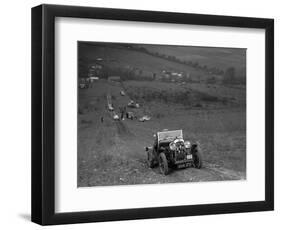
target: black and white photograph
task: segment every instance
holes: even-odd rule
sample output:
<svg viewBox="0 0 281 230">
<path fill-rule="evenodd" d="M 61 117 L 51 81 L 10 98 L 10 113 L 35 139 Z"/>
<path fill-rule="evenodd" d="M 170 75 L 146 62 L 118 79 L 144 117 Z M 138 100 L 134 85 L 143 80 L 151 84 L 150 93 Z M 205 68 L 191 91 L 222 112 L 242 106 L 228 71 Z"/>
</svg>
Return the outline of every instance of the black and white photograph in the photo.
<svg viewBox="0 0 281 230">
<path fill-rule="evenodd" d="M 227 15 L 222 12 L 218 15 L 197 10 L 166 11 L 175 8 L 160 9 L 159 4 L 153 9 L 151 0 L 146 10 L 128 6 L 119 8 L 41 4 L 32 8 L 31 33 L 31 221 L 43 225 L 71 224 L 164 218 L 155 222 L 157 226 L 166 226 L 170 218 L 190 216 L 189 227 L 200 229 L 199 221 L 203 227 L 216 226 L 218 214 L 240 213 L 240 222 L 267 226 L 273 219 L 262 211 L 274 211 L 274 132 L 274 93 L 274 19 L 266 15 L 244 14 L 239 8 L 241 15 L 237 17 L 237 9 Z M 220 226 L 233 226 L 230 219 L 222 221 Z M 206 215 L 211 215 L 207 222 L 200 221 Z M 8 166 L 13 168 L 13 161 L 5 161 Z M 11 92 L 10 84 L 4 84 Z M 244 214 L 250 212 L 259 212 L 259 214 Z M 10 105 L 18 104 L 7 100 Z M 14 128 L 8 131 L 14 135 Z M 18 186 L 17 180 L 12 180 Z"/>
<path fill-rule="evenodd" d="M 77 187 L 148 184 L 177 183 L 241 180 L 246 180 L 246 59 L 247 49 L 243 48 L 222 47 L 184 46 L 149 44 L 111 43 L 88 41 L 77 41 L 77 47 L 78 75 L 77 79 L 78 97 L 77 115 L 78 119 L 77 182 Z"/>
</svg>

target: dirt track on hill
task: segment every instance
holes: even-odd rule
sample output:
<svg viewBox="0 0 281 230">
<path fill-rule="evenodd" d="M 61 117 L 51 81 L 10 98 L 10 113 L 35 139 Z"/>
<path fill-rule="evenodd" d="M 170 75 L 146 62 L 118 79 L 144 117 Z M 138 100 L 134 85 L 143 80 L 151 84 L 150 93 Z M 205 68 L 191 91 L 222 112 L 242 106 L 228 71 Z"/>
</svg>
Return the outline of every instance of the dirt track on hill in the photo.
<svg viewBox="0 0 281 230">
<path fill-rule="evenodd" d="M 169 127 L 181 128 L 177 124 L 186 124 L 186 119 L 192 124 L 191 118 L 196 122 L 201 123 L 199 116 L 209 119 L 217 114 L 207 114 L 203 111 L 195 112 L 190 112 L 182 114 L 180 110 L 171 117 L 172 121 L 167 118 L 159 119 L 152 118 L 154 122 L 139 122 L 136 120 L 114 121 L 111 113 L 106 110 L 106 106 L 107 100 L 106 95 L 110 92 L 115 110 L 121 106 L 125 106 L 130 99 L 129 96 L 120 96 L 121 85 L 117 83 L 111 83 L 103 82 L 99 87 L 84 90 L 79 97 L 79 105 L 84 105 L 88 110 L 78 117 L 79 121 L 78 134 L 78 187 L 109 185 L 137 184 L 165 183 L 228 180 L 239 180 L 246 179 L 246 173 L 243 167 L 240 169 L 239 163 L 240 159 L 235 158 L 239 153 L 239 147 L 244 152 L 244 145 L 241 148 L 240 133 L 233 132 L 232 136 L 228 137 L 219 131 L 212 133 L 206 129 L 206 132 L 195 133 L 186 131 L 192 129 L 192 126 L 182 128 L 191 139 L 199 139 L 203 143 L 202 147 L 203 151 L 204 165 L 202 169 L 189 168 L 177 170 L 173 170 L 169 175 L 165 176 L 161 175 L 158 168 L 150 169 L 146 163 L 146 154 L 143 147 L 153 144 L 153 139 L 152 134 L 158 130 Z M 236 155 L 226 155 L 234 146 L 238 146 Z M 231 157 L 238 162 L 236 167 L 231 161 L 227 162 L 228 157 Z M 144 115 L 144 111 L 141 107 L 138 111 L 134 110 L 139 116 Z M 221 142 L 222 136 L 230 146 Z M 92 103 L 94 106 L 87 106 Z M 176 111 L 173 107 L 172 112 Z M 100 121 L 103 116 L 103 122 Z M 175 126 L 173 122 L 177 122 Z"/>
</svg>

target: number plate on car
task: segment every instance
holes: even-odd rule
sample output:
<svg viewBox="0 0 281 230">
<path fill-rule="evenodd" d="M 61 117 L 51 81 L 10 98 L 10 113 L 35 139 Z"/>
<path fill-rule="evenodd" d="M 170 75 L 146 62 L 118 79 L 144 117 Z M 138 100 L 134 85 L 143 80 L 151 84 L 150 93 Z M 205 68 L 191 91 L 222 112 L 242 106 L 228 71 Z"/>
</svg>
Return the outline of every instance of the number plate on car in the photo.
<svg viewBox="0 0 281 230">
<path fill-rule="evenodd" d="M 192 155 L 190 154 L 191 155 L 187 155 L 187 159 L 192 159 Z"/>
<path fill-rule="evenodd" d="M 185 168 L 186 166 L 186 164 L 180 164 L 177 166 L 180 170 L 180 168 Z"/>
</svg>

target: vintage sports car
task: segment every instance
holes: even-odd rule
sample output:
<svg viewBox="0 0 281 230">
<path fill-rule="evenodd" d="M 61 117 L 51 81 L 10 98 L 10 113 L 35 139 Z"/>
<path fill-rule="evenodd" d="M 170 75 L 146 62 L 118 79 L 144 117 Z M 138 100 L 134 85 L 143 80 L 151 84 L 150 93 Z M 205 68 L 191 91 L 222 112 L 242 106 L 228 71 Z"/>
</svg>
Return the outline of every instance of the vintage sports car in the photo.
<svg viewBox="0 0 281 230">
<path fill-rule="evenodd" d="M 139 119 L 140 122 L 142 122 L 148 121 L 152 118 L 147 115 L 144 116 Z"/>
<path fill-rule="evenodd" d="M 135 117 L 136 119 L 136 117 L 133 112 L 129 111 L 127 112 L 126 113 L 126 118 L 129 119 L 133 120 Z"/>
<path fill-rule="evenodd" d="M 145 147 L 147 155 L 147 161 L 150 168 L 152 168 L 158 165 L 162 174 L 167 175 L 170 171 L 171 168 L 183 168 L 191 166 L 200 169 L 203 165 L 201 152 L 200 148 L 199 143 L 192 143 L 183 140 L 183 134 L 182 130 L 176 130 L 170 131 L 164 130 L 166 131 L 158 132 L 155 136 L 155 141 L 152 147 Z"/>
<path fill-rule="evenodd" d="M 119 117 L 114 111 L 113 116 L 114 121 L 115 120 L 119 120 Z"/>
<path fill-rule="evenodd" d="M 132 99 L 128 104 L 127 106 L 130 108 L 139 108 L 140 107 L 138 103 L 134 102 Z"/>
<path fill-rule="evenodd" d="M 114 109 L 112 105 L 113 104 L 108 104 L 108 110 L 110 111 L 114 111 Z"/>
</svg>

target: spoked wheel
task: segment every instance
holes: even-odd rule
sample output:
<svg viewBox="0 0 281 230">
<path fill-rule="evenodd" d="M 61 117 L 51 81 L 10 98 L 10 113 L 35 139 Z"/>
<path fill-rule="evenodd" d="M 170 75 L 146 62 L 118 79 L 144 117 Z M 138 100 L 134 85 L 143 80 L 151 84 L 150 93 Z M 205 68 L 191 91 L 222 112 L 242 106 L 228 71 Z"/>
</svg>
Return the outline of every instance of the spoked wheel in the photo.
<svg viewBox="0 0 281 230">
<path fill-rule="evenodd" d="M 202 168 L 203 164 L 203 162 L 201 150 L 199 146 L 197 146 L 194 150 L 193 156 L 194 158 L 194 163 L 193 161 L 194 167 L 199 169 Z"/>
<path fill-rule="evenodd" d="M 159 165 L 160 171 L 163 175 L 167 175 L 169 173 L 169 169 L 167 159 L 164 153 L 162 153 L 164 152 L 160 153 L 159 158 Z"/>
</svg>

